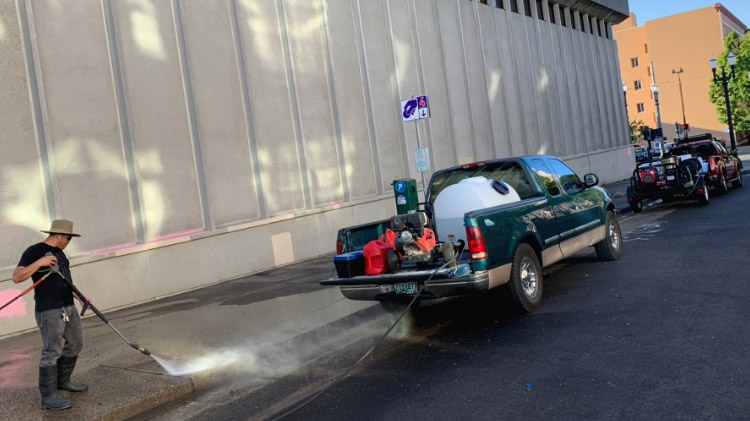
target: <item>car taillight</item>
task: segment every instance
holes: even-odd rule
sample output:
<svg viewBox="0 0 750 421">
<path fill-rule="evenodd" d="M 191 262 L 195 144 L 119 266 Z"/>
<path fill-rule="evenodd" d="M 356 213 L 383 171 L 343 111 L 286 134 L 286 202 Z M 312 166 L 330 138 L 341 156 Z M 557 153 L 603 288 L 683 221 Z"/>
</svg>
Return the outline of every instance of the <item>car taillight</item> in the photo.
<svg viewBox="0 0 750 421">
<path fill-rule="evenodd" d="M 342 242 L 339 240 L 337 240 L 336 243 L 336 254 L 339 255 L 343 254 L 343 250 L 344 246 Z"/>
<path fill-rule="evenodd" d="M 487 258 L 487 251 L 485 242 L 482 234 L 478 227 L 466 227 L 466 231 L 470 255 L 472 261 L 476 261 L 483 260 Z"/>
</svg>

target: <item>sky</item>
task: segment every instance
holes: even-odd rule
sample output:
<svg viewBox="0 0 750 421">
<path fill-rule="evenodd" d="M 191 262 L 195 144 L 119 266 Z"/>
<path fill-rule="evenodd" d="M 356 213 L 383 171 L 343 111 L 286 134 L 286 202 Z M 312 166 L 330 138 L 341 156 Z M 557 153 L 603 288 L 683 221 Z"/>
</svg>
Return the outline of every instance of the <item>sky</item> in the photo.
<svg viewBox="0 0 750 421">
<path fill-rule="evenodd" d="M 645 0 L 629 0 L 630 11 L 636 14 L 638 24 L 642 25 L 647 21 L 688 11 L 712 6 L 718 2 L 743 22 L 746 26 L 750 27 L 750 0 Z"/>
</svg>

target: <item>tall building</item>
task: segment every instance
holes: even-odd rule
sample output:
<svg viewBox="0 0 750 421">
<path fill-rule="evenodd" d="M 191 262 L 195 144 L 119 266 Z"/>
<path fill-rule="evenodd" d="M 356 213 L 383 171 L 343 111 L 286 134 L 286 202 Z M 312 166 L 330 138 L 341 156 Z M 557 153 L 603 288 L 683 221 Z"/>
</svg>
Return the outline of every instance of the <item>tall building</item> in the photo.
<svg viewBox="0 0 750 421">
<path fill-rule="evenodd" d="M 619 60 L 627 104 L 628 117 L 630 121 L 643 121 L 648 127 L 657 128 L 657 112 L 652 85 L 657 84 L 662 126 L 667 140 L 677 137 L 675 123 L 687 122 L 690 126 L 690 135 L 710 132 L 720 139 L 729 139 L 727 125 L 720 124 L 714 103 L 710 102 L 708 95 L 712 76 L 709 60 L 712 56 L 718 57 L 723 50 L 723 39 L 733 31 L 743 36 L 748 27 L 718 2 L 712 6 L 649 21 L 638 27 L 636 16 L 632 12 L 627 19 L 613 27 L 614 37 L 618 45 Z"/>
<path fill-rule="evenodd" d="M 632 170 L 633 149 L 629 144 L 612 26 L 628 17 L 627 0 L 264 0 L 157 1 L 75 0 L 66 1 L 0 1 L 0 245 L 0 297 L 18 294 L 10 279 L 21 250 L 38 240 L 52 218 L 73 219 L 83 236 L 68 247 L 74 274 L 103 310 L 127 305 L 333 252 L 338 228 L 385 219 L 396 213 L 391 180 L 409 177 L 422 181 L 414 160 L 416 147 L 428 147 L 431 170 L 477 161 L 529 154 L 557 154 L 580 174 L 595 172 L 604 183 L 627 177 Z M 418 94 L 428 95 L 431 119 L 404 123 L 399 101 Z M 34 327 L 33 304 L 26 303 L 26 312 L 3 313 L 0 336 Z"/>
</svg>

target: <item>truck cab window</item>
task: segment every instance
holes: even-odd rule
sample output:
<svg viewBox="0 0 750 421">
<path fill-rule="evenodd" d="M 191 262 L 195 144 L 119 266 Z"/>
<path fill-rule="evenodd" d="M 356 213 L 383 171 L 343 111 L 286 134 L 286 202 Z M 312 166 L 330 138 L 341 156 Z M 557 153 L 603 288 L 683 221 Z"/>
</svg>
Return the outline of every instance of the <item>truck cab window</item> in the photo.
<svg viewBox="0 0 750 421">
<path fill-rule="evenodd" d="M 549 162 L 553 171 L 558 177 L 563 187 L 568 194 L 576 194 L 584 189 L 583 185 L 575 172 L 562 162 L 556 159 L 550 159 Z"/>
<path fill-rule="evenodd" d="M 561 194 L 559 187 L 551 170 L 544 160 L 540 158 L 536 158 L 531 160 L 531 166 L 537 175 L 544 184 L 547 190 L 551 196 L 557 196 Z"/>
</svg>

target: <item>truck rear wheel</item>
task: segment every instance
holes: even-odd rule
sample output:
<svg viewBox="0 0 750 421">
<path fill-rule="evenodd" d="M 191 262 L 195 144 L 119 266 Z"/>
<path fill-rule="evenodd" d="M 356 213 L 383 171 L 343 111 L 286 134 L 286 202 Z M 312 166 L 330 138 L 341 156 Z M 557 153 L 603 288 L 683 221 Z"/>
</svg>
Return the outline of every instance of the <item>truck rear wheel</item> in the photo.
<svg viewBox="0 0 750 421">
<path fill-rule="evenodd" d="M 643 203 L 640 201 L 635 200 L 629 204 L 630 208 L 633 213 L 639 213 L 643 211 Z"/>
<path fill-rule="evenodd" d="M 505 286 L 505 290 L 508 301 L 513 305 L 514 309 L 523 312 L 531 312 L 537 309 L 541 303 L 543 290 L 543 276 L 540 262 L 533 248 L 529 244 L 521 243 L 515 253 L 512 265 L 510 281 Z"/>
<path fill-rule="evenodd" d="M 732 183 L 733 188 L 741 188 L 743 184 L 742 179 L 742 175 L 741 170 L 738 170 L 738 174 L 737 179 L 735 179 Z"/>
<path fill-rule="evenodd" d="M 611 211 L 607 211 L 605 230 L 605 238 L 594 246 L 597 256 L 604 261 L 612 261 L 617 259 L 621 256 L 622 242 L 622 237 L 620 227 L 615 214 Z"/>
</svg>

